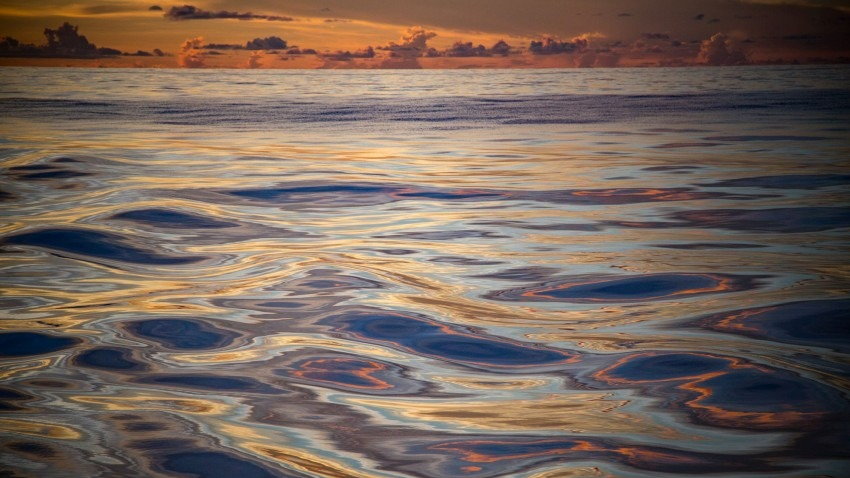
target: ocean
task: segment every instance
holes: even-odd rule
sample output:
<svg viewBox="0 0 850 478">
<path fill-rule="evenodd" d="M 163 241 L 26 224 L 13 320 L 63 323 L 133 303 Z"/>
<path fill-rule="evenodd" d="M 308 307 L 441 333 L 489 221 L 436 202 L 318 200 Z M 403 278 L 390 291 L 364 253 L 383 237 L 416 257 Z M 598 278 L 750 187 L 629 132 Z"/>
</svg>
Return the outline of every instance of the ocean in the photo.
<svg viewBox="0 0 850 478">
<path fill-rule="evenodd" d="M 0 475 L 12 477 L 519 477 L 524 478 L 704 476 L 719 477 L 839 477 L 848 475 L 850 351 L 850 66 L 761 66 L 757 67 L 533 70 L 323 71 L 0 68 L 0 252 L 3 312 L 0 327 Z"/>
</svg>

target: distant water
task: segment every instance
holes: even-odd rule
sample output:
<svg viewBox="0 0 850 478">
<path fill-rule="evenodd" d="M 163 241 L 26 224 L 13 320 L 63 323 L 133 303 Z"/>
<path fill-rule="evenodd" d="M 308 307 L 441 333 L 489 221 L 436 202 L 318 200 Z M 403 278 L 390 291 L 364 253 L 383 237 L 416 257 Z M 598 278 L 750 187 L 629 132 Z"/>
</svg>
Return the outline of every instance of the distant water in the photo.
<svg viewBox="0 0 850 478">
<path fill-rule="evenodd" d="M 850 475 L 850 259 L 850 67 L 799 67 L 482 71 L 214 71 L 3 68 L 0 73 L 2 319 L 0 323 L 0 476 L 20 477 L 520 477 L 525 478 L 702 476 L 731 477 L 841 477 Z"/>
</svg>

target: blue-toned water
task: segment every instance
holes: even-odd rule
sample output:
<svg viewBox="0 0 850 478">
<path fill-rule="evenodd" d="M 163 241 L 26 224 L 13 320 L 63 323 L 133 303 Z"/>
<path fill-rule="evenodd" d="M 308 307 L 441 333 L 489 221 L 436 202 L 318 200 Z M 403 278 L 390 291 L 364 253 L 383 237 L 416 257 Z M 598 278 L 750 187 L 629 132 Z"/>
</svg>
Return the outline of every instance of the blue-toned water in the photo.
<svg viewBox="0 0 850 478">
<path fill-rule="evenodd" d="M 841 477 L 850 474 L 848 382 L 850 378 L 850 254 L 850 68 L 841 65 L 670 69 L 347 71 L 136 70 L 0 68 L 0 252 L 3 314 L 0 329 L 0 475 L 14 477 L 523 477 Z"/>
</svg>

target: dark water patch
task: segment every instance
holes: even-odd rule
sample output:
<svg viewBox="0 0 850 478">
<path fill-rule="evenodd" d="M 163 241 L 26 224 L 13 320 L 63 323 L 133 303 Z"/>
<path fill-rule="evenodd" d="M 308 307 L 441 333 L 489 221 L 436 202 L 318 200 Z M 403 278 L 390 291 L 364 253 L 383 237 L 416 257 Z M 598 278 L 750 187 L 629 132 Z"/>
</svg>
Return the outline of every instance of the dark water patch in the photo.
<svg viewBox="0 0 850 478">
<path fill-rule="evenodd" d="M 663 399 L 662 407 L 684 410 L 695 422 L 713 426 L 754 430 L 799 430 L 814 429 L 822 425 L 825 420 L 839 416 L 849 408 L 836 390 L 786 371 L 752 363 L 743 359 L 692 352 L 671 353 L 659 352 L 643 352 L 618 359 L 614 364 L 592 374 L 594 379 L 618 388 L 626 387 L 640 389 L 644 394 Z"/>
<path fill-rule="evenodd" d="M 317 205 L 343 207 L 369 205 L 376 205 L 408 200 L 472 201 L 501 199 L 506 193 L 496 191 L 441 188 L 428 188 L 388 184 L 366 183 L 353 183 L 299 183 L 274 187 L 215 191 L 219 194 L 248 201 L 275 204 L 300 204 L 306 206 Z"/>
<path fill-rule="evenodd" d="M 56 169 L 56 166 L 49 165 L 45 164 L 30 164 L 28 165 L 16 166 L 8 168 L 8 171 L 18 172 L 41 171 L 52 170 Z"/>
<path fill-rule="evenodd" d="M 56 456 L 56 451 L 49 446 L 41 443 L 28 441 L 16 441 L 4 444 L 5 447 L 9 449 L 17 452 L 42 458 L 50 458 Z"/>
<path fill-rule="evenodd" d="M 5 411 L 9 411 L 24 410 L 24 407 L 19 406 L 18 402 L 22 402 L 33 399 L 34 397 L 28 394 L 23 393 L 13 389 L 7 388 L 0 388 L 0 412 Z"/>
<path fill-rule="evenodd" d="M 670 143 L 665 143 L 652 146 L 652 148 L 661 149 L 670 149 L 693 148 L 700 148 L 720 146 L 724 145 L 726 143 L 716 142 L 674 142 Z"/>
<path fill-rule="evenodd" d="M 284 290 L 296 294 L 306 294 L 335 293 L 347 291 L 375 289 L 384 289 L 388 285 L 379 281 L 342 273 L 334 269 L 315 269 L 307 272 L 304 277 L 292 279 L 280 284 L 267 288 L 267 290 Z"/>
<path fill-rule="evenodd" d="M 655 133 L 706 133 L 711 132 L 710 130 L 689 128 L 648 128 L 644 131 Z"/>
<path fill-rule="evenodd" d="M 83 229 L 69 228 L 49 228 L 8 236 L 1 241 L 6 244 L 38 247 L 82 256 L 137 264 L 160 265 L 176 265 L 194 263 L 206 259 L 206 257 L 182 255 L 178 256 L 169 256 L 129 244 L 124 237 L 116 234 Z"/>
<path fill-rule="evenodd" d="M 64 336 L 59 336 L 34 332 L 6 332 L 0 334 L 0 356 L 7 357 L 16 357 L 38 355 L 50 353 L 69 348 L 82 343 L 80 339 Z"/>
<path fill-rule="evenodd" d="M 634 384 L 639 383 L 654 383 L 675 379 L 689 378 L 726 370 L 730 363 L 728 359 L 708 355 L 689 353 L 669 353 L 658 355 L 652 354 L 636 356 L 621 362 L 615 367 L 604 373 L 605 379 L 610 383 Z"/>
<path fill-rule="evenodd" d="M 784 135 L 739 135 L 735 136 L 714 136 L 702 138 L 707 141 L 722 141 L 745 142 L 749 142 L 756 141 L 760 142 L 767 141 L 789 141 L 793 142 L 812 141 L 818 141 L 827 140 L 833 138 L 818 136 Z"/>
<path fill-rule="evenodd" d="M 479 225 L 503 227 L 511 227 L 520 229 L 544 231 L 567 231 L 594 232 L 601 231 L 603 228 L 595 224 L 583 223 L 559 223 L 537 224 L 524 221 L 508 220 L 502 221 L 479 221 L 471 224 Z"/>
<path fill-rule="evenodd" d="M 238 458 L 226 453 L 209 451 L 185 451 L 177 453 L 168 454 L 163 457 L 161 465 L 164 470 L 199 478 L 299 478 L 300 475 L 286 473 L 280 470 L 272 471 L 251 461 Z"/>
<path fill-rule="evenodd" d="M 755 289 L 761 285 L 759 280 L 768 276 L 716 274 L 702 273 L 661 273 L 626 276 L 606 275 L 576 276 L 562 280 L 552 281 L 527 287 L 496 291 L 486 294 L 485 298 L 504 301 L 543 301 L 585 303 L 621 303 L 681 299 L 710 294 L 736 292 Z"/>
<path fill-rule="evenodd" d="M 513 196 L 518 199 L 527 199 L 560 204 L 593 205 L 609 205 L 634 204 L 648 202 L 660 202 L 685 201 L 709 199 L 751 200 L 760 198 L 775 197 L 775 195 L 733 194 L 718 192 L 701 191 L 686 187 L 677 188 L 619 188 L 530 192 L 518 193 Z"/>
<path fill-rule="evenodd" d="M 735 310 L 706 316 L 692 323 L 700 327 L 721 332 L 741 335 L 757 339 L 811 346 L 827 347 L 843 353 L 850 353 L 850 300 L 846 299 L 787 302 L 768 306 Z"/>
<path fill-rule="evenodd" d="M 412 231 L 381 235 L 372 237 L 384 239 L 404 239 L 434 241 L 447 241 L 461 239 L 476 238 L 489 239 L 508 238 L 508 236 L 489 231 L 469 229 L 461 230 L 437 231 Z"/>
<path fill-rule="evenodd" d="M 214 229 L 238 227 L 238 224 L 219 220 L 200 215 L 179 211 L 161 208 L 148 208 L 138 210 L 128 211 L 113 215 L 110 219 L 124 220 L 138 222 L 159 227 L 181 229 Z"/>
<path fill-rule="evenodd" d="M 411 191 L 407 192 L 403 191 L 394 193 L 393 197 L 403 198 L 426 199 L 454 200 L 471 199 L 480 199 L 485 198 L 496 199 L 501 198 L 506 196 L 506 194 L 494 192 L 476 191 L 451 190 L 449 191 Z"/>
<path fill-rule="evenodd" d="M 672 249 L 696 250 L 715 249 L 744 249 L 763 248 L 768 246 L 760 244 L 738 243 L 682 243 L 680 244 L 651 244 L 652 247 Z"/>
<path fill-rule="evenodd" d="M 224 393 L 229 392 L 270 394 L 279 394 L 288 393 L 250 378 L 201 374 L 161 374 L 148 376 L 135 380 L 139 383 L 162 385 L 183 388 L 216 391 Z"/>
<path fill-rule="evenodd" d="M 674 213 L 669 217 L 684 222 L 686 227 L 714 228 L 758 232 L 784 232 L 788 233 L 805 232 L 815 232 L 841 228 L 850 227 L 850 208 L 844 207 L 793 207 L 789 208 L 757 209 L 720 209 L 681 211 Z"/>
<path fill-rule="evenodd" d="M 567 363 L 577 360 L 578 356 L 574 353 L 556 350 L 474 332 L 438 322 L 422 317 L 387 311 L 359 312 L 332 315 L 321 320 L 321 324 L 331 326 L 333 331 L 352 336 L 356 339 L 385 345 L 432 358 L 477 367 L 506 369 L 544 366 Z"/>
<path fill-rule="evenodd" d="M 459 256 L 437 256 L 432 258 L 428 259 L 429 262 L 453 264 L 458 265 L 493 265 L 502 264 L 502 261 L 493 261 L 477 259 Z"/>
<path fill-rule="evenodd" d="M 229 345 L 240 334 L 227 330 L 218 328 L 208 323 L 198 320 L 178 318 L 162 318 L 133 321 L 126 324 L 126 329 L 137 336 L 153 340 L 164 346 L 174 349 L 190 350 L 219 348 Z"/>
<path fill-rule="evenodd" d="M 193 445 L 191 440 L 175 438 L 159 438 L 155 439 L 135 440 L 128 443 L 129 448 L 146 451 L 154 451 L 158 453 L 165 451 L 179 450 Z"/>
<path fill-rule="evenodd" d="M 790 233 L 819 232 L 850 227 L 850 207 L 808 206 L 806 207 L 796 207 L 761 209 L 708 209 L 679 211 L 665 216 L 672 221 L 603 221 L 604 225 L 618 227 L 655 229 L 688 228 L 703 228 L 765 233 Z"/>
<path fill-rule="evenodd" d="M 421 251 L 410 249 L 392 248 L 394 249 L 366 249 L 366 250 L 393 256 L 418 254 Z"/>
<path fill-rule="evenodd" d="M 669 172 L 674 171 L 690 171 L 697 170 L 705 168 L 701 166 L 685 165 L 665 165 L 663 166 L 654 166 L 641 168 L 642 171 Z"/>
<path fill-rule="evenodd" d="M 124 431 L 133 432 L 145 432 L 160 431 L 168 429 L 168 426 L 161 423 L 155 422 L 131 422 L 129 423 L 125 423 L 122 428 Z"/>
<path fill-rule="evenodd" d="M 133 359 L 129 350 L 117 348 L 106 348 L 98 348 L 90 349 L 78 355 L 74 359 L 74 364 L 78 366 L 112 370 L 129 371 L 144 370 L 148 368 L 147 365 Z"/>
<path fill-rule="evenodd" d="M 32 180 L 55 179 L 66 179 L 70 178 L 90 176 L 90 173 L 81 172 L 75 171 L 61 170 L 59 171 L 48 171 L 36 173 L 32 173 L 19 176 L 18 178 L 22 180 Z"/>
<path fill-rule="evenodd" d="M 696 184 L 699 186 L 706 187 L 756 187 L 774 189 L 815 189 L 834 186 L 845 185 L 850 185 L 850 175 L 842 174 L 798 174 L 796 175 L 780 175 L 740 178 L 718 181 L 711 183 Z"/>
</svg>

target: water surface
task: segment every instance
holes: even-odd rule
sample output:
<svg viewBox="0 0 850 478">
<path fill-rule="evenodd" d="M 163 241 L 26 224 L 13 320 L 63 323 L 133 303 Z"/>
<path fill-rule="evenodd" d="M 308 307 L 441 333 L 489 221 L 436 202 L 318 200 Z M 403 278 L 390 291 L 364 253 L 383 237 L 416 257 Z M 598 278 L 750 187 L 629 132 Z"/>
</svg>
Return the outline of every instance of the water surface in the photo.
<svg viewBox="0 0 850 478">
<path fill-rule="evenodd" d="M 0 177 L 2 286 L 0 419 L 1 475 L 20 477 L 112 476 L 236 477 L 525 477 L 608 476 L 839 477 L 848 475 L 848 229 L 850 225 L 850 68 L 829 66 L 485 71 L 214 71 L 6 68 L 0 71 Z"/>
</svg>

